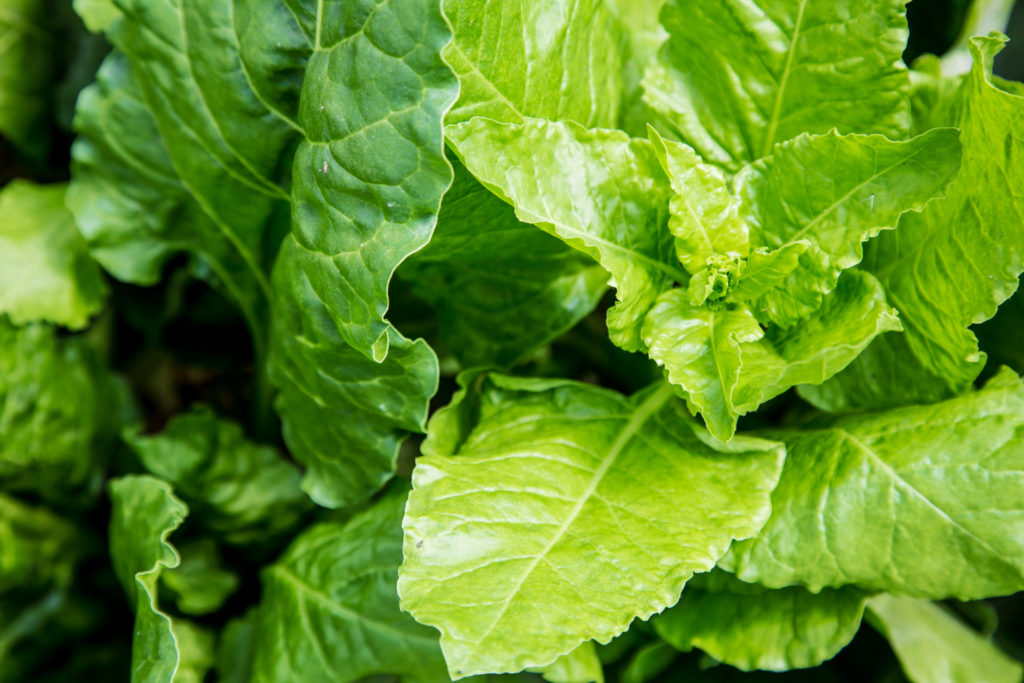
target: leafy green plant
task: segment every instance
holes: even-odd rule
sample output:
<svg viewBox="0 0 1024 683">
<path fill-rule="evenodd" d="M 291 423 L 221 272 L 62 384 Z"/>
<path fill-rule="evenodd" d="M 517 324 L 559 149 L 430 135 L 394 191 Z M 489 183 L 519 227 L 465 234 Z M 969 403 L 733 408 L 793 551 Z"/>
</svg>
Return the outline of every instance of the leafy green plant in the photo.
<svg viewBox="0 0 1024 683">
<path fill-rule="evenodd" d="M 521 0 L 75 0 L 74 5 L 0 0 L 0 132 L 5 138 L 0 195 L 0 660 L 2 680 L 357 681 L 380 675 L 427 682 L 499 674 L 558 682 L 758 679 L 757 671 L 788 672 L 792 680 L 1021 681 L 1024 607 L 1024 363 L 1011 341 L 1024 326 L 1017 289 L 1024 260 L 1024 87 L 993 74 L 1010 5 L 977 1 L 933 37 L 960 35 L 947 54 L 903 62 L 909 34 L 904 0 Z M 77 93 L 73 119 L 60 110 Z"/>
</svg>

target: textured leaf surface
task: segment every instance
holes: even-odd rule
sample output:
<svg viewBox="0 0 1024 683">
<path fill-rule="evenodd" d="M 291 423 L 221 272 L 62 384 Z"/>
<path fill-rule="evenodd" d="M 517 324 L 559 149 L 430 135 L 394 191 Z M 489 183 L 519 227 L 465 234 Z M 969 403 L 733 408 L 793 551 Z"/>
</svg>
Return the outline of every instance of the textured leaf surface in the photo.
<svg viewBox="0 0 1024 683">
<path fill-rule="evenodd" d="M 107 289 L 97 265 L 88 254 L 86 246 L 75 226 L 73 217 L 64 207 L 65 185 L 40 186 L 24 181 L 15 181 L 0 191 L 0 313 L 5 313 L 17 324 L 39 321 L 46 321 L 72 328 L 83 328 L 105 302 Z"/>
<path fill-rule="evenodd" d="M 1024 676 L 1024 665 L 1006 655 L 991 642 L 970 629 L 941 606 L 916 599 L 889 595 L 877 595 L 868 602 L 870 620 L 890 642 L 908 678 L 914 683 L 971 683 L 982 680 L 993 683 L 1018 683 Z"/>
<path fill-rule="evenodd" d="M 457 93 L 456 81 L 439 56 L 451 35 L 438 6 L 426 0 L 406 2 L 389 1 L 379 6 L 369 1 L 336 6 L 319 3 L 312 26 L 303 26 L 316 47 L 307 67 L 297 120 L 307 135 L 295 155 L 291 235 L 285 240 L 274 271 L 275 321 L 271 378 L 280 390 L 276 405 L 285 423 L 285 438 L 296 457 L 308 468 L 303 487 L 319 504 L 335 507 L 367 498 L 392 474 L 398 445 L 408 431 L 421 430 L 437 381 L 437 359 L 424 341 L 411 342 L 384 321 L 388 284 L 397 264 L 429 241 L 441 200 L 453 177 L 443 152 L 442 117 Z"/>
<path fill-rule="evenodd" d="M 708 571 L 733 539 L 753 535 L 768 514 L 767 499 L 781 463 L 782 449 L 770 442 L 740 438 L 725 447 L 687 419 L 666 384 L 629 398 L 595 387 L 563 381 L 523 380 L 493 376 L 481 399 L 479 420 L 456 454 L 427 456 L 417 461 L 405 521 L 404 561 L 398 582 L 403 607 L 423 623 L 437 626 L 452 677 L 546 666 L 589 639 L 605 642 L 623 631 L 635 617 L 643 619 L 673 603 L 693 571 Z"/>
<path fill-rule="evenodd" d="M 191 507 L 191 516 L 212 531 L 221 535 L 230 543 L 245 544 L 274 538 L 293 529 L 311 506 L 299 487 L 300 471 L 286 461 L 271 447 L 250 442 L 237 424 L 216 418 L 211 412 L 197 411 L 176 416 L 161 433 L 154 436 L 131 436 L 128 442 L 143 464 L 150 472 L 173 485 L 178 493 Z"/>
<path fill-rule="evenodd" d="M 746 671 L 757 669 L 776 671 L 813 667 L 831 658 L 850 642 L 859 628 L 864 610 L 865 599 L 863 594 L 853 589 L 825 590 L 814 595 L 800 586 L 773 590 L 742 582 L 723 572 L 715 572 L 710 575 L 699 575 L 688 583 L 678 604 L 653 620 L 656 633 L 683 652 L 697 646 L 716 659 Z"/>
<path fill-rule="evenodd" d="M 182 620 L 174 620 L 159 608 L 157 597 L 157 583 L 163 570 L 178 567 L 180 560 L 177 550 L 166 539 L 181 525 L 189 510 L 173 493 L 169 484 L 149 476 L 130 475 L 111 481 L 109 488 L 112 505 L 110 532 L 110 553 L 116 575 L 125 590 L 136 616 L 133 639 L 131 677 L 132 683 L 188 683 L 201 680 L 205 669 L 212 665 L 213 636 Z"/>
<path fill-rule="evenodd" d="M 627 37 L 613 3 L 596 0 L 517 0 L 513 2 L 495 2 L 488 0 L 444 0 L 444 11 L 453 28 L 454 37 L 443 56 L 459 78 L 460 96 L 446 120 L 456 124 L 478 115 L 498 122 L 519 123 L 526 117 L 575 121 L 587 127 L 615 127 L 623 89 L 623 63 L 628 52 Z"/>
<path fill-rule="evenodd" d="M 942 200 L 929 205 L 923 213 L 904 216 L 896 232 L 882 236 L 866 255 L 865 264 L 885 286 L 890 303 L 900 311 L 910 349 L 932 374 L 945 380 L 951 390 L 960 391 L 975 378 L 985 362 L 968 327 L 994 316 L 997 306 L 1014 292 L 1024 265 L 1024 167 L 1018 162 L 1024 153 L 1024 96 L 1001 89 L 986 75 L 1005 38 L 975 38 L 970 44 L 975 65 L 962 84 L 955 120 L 947 122 L 960 127 L 965 159 L 960 174 Z"/>
<path fill-rule="evenodd" d="M 960 169 L 960 148 L 955 129 L 936 129 L 906 142 L 894 142 L 882 136 L 840 135 L 834 132 L 818 136 L 802 136 L 775 147 L 771 157 L 743 169 L 735 179 L 741 214 L 750 229 L 751 245 L 775 249 L 804 240 L 809 245 L 800 257 L 800 265 L 778 287 L 763 293 L 754 306 L 778 325 L 790 326 L 819 307 L 823 296 L 832 290 L 841 271 L 862 261 L 862 243 L 884 230 L 895 228 L 902 213 L 921 210 L 928 201 L 939 195 Z"/>
<path fill-rule="evenodd" d="M 763 0 L 708 3 L 697 0 L 668 0 L 660 18 L 670 36 L 645 77 L 646 99 L 667 121 L 673 133 L 695 148 L 704 159 L 735 171 L 744 163 L 769 156 L 775 143 L 806 133 L 824 133 L 835 127 L 842 133 L 880 133 L 895 139 L 903 138 L 909 127 L 908 95 L 909 79 L 900 57 L 908 39 L 903 0 Z"/>
<path fill-rule="evenodd" d="M 850 271 L 840 279 L 836 288 L 814 314 L 793 327 L 783 330 L 773 326 L 763 331 L 751 312 L 741 306 L 725 308 L 693 307 L 682 289 L 673 289 L 662 295 L 644 323 L 644 336 L 651 358 L 667 368 L 669 380 L 685 391 L 692 410 L 702 414 L 711 432 L 721 439 L 729 439 L 735 431 L 738 416 L 757 409 L 760 404 L 797 384 L 819 384 L 846 366 L 878 335 L 888 330 L 899 329 L 899 323 L 891 308 L 885 304 L 884 295 L 877 281 L 866 273 Z"/>
<path fill-rule="evenodd" d="M 438 224 L 430 244 L 404 264 L 398 274 L 410 281 L 418 295 L 430 302 L 438 313 L 443 341 L 464 366 L 487 365 L 508 366 L 565 331 L 592 311 L 605 291 L 606 272 L 592 260 L 531 225 L 518 221 L 512 208 L 474 180 L 461 164 L 456 165 L 453 186 L 446 194 L 438 218 Z"/>
<path fill-rule="evenodd" d="M 596 259 L 609 273 L 619 301 L 608 313 L 609 332 L 614 342 L 630 351 L 640 349 L 640 323 L 658 295 L 675 281 L 684 282 L 689 278 L 675 259 L 673 237 L 667 229 L 668 199 L 672 191 L 650 144 L 611 130 L 587 130 L 571 123 L 530 119 L 519 125 L 501 124 L 480 118 L 445 129 L 467 167 L 482 183 L 514 206 L 519 219 L 536 225 Z"/>
<path fill-rule="evenodd" d="M 723 564 L 743 579 L 774 587 L 801 584 L 816 592 L 823 587 L 851 584 L 918 597 L 972 599 L 1012 593 L 1024 588 L 1024 547 L 1019 540 L 1024 532 L 1024 504 L 1019 493 L 1024 482 L 1024 388 L 1014 372 L 1005 369 L 982 390 L 932 406 L 912 407 L 840 419 L 820 429 L 780 434 L 787 442 L 787 460 L 779 485 L 772 496 L 772 517 L 757 538 L 733 547 Z"/>
<path fill-rule="evenodd" d="M 402 558 L 400 523 L 406 492 L 398 488 L 344 524 L 322 523 L 303 532 L 279 560 L 264 570 L 262 599 L 253 633 L 254 653 L 252 683 L 280 683 L 290 681 L 327 680 L 344 683 L 375 674 L 391 674 L 406 680 L 426 682 L 448 681 L 435 632 L 400 611 L 395 586 L 397 570 Z"/>
<path fill-rule="evenodd" d="M 126 387 L 103 367 L 93 351 L 78 338 L 59 338 L 55 329 L 45 325 L 31 325 L 17 329 L 0 316 L 0 486 L 6 492 L 31 492 L 46 500 L 64 502 L 91 498 L 100 491 L 104 470 L 123 422 L 131 417 L 130 399 Z"/>
</svg>

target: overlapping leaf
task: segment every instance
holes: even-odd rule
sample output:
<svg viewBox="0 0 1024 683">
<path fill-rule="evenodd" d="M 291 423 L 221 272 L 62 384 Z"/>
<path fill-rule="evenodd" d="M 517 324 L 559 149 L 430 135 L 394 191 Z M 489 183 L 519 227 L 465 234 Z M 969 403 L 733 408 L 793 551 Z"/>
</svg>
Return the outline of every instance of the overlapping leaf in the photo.
<svg viewBox="0 0 1024 683">
<path fill-rule="evenodd" d="M 971 599 L 1012 593 L 1024 588 L 1024 549 L 1018 541 L 1024 528 L 1024 503 L 1019 495 L 1024 477 L 1024 429 L 1024 387 L 1014 372 L 1005 369 L 982 390 L 932 406 L 912 407 L 840 419 L 821 428 L 777 434 L 787 442 L 787 459 L 779 485 L 772 495 L 772 518 L 756 538 L 733 547 L 724 563 L 742 579 L 773 587 L 801 584 L 813 591 L 848 584 L 918 597 Z"/>
<path fill-rule="evenodd" d="M 405 520 L 404 562 L 398 579 L 402 605 L 423 623 L 437 626 L 452 677 L 544 666 L 588 640 L 606 641 L 624 630 L 634 618 L 645 618 L 675 602 L 683 585 L 695 571 L 708 571 L 733 539 L 755 534 L 768 512 L 767 499 L 781 463 L 782 449 L 770 442 L 740 438 L 726 446 L 715 441 L 684 415 L 667 384 L 658 386 L 629 399 L 609 391 L 567 381 L 527 380 L 490 376 L 480 398 L 477 422 L 457 451 L 426 456 L 417 462 Z"/>
<path fill-rule="evenodd" d="M 406 492 L 399 487 L 344 524 L 326 523 L 313 526 L 300 535 L 282 557 L 263 571 L 263 593 L 259 609 L 252 626 L 252 683 L 278 683 L 284 681 L 329 680 L 344 683 L 375 674 L 395 674 L 406 680 L 428 683 L 448 681 L 435 632 L 400 611 L 395 586 L 396 573 L 402 557 L 400 523 Z"/>
<path fill-rule="evenodd" d="M 825 133 L 835 127 L 842 133 L 879 133 L 898 140 L 909 130 L 908 75 L 900 56 L 908 39 L 903 0 L 766 0 L 707 3 L 697 0 L 668 0 L 660 18 L 669 35 L 659 54 L 659 62 L 649 67 L 644 81 L 647 102 L 661 114 L 672 133 L 695 148 L 705 160 L 736 172 L 743 164 L 771 155 L 774 145 L 803 133 Z"/>
</svg>

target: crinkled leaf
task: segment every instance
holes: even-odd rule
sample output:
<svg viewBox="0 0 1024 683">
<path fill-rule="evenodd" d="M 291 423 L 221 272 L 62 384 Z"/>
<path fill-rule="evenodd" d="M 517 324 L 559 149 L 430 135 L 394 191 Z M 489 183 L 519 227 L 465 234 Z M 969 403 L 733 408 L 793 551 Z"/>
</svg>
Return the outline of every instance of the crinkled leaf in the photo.
<svg viewBox="0 0 1024 683">
<path fill-rule="evenodd" d="M 1024 194 L 1024 167 L 1018 161 L 1024 154 L 1024 95 L 1007 92 L 991 81 L 987 72 L 1006 38 L 976 38 L 970 43 L 975 65 L 961 87 L 955 119 L 947 122 L 960 127 L 964 158 L 962 170 L 941 201 L 932 202 L 921 214 L 906 214 L 895 232 L 884 234 L 866 253 L 865 264 L 884 284 L 889 302 L 900 311 L 909 347 L 929 372 L 945 381 L 951 390 L 962 391 L 977 375 L 984 364 L 984 356 L 978 352 L 976 337 L 966 326 L 992 318 L 997 308 L 1018 286 L 1018 276 L 1024 269 Z"/>
<path fill-rule="evenodd" d="M 823 587 L 849 584 L 918 597 L 973 599 L 1007 594 L 1024 589 L 1024 550 L 1017 540 L 1024 531 L 1024 502 L 1019 494 L 1024 482 L 1024 387 L 1013 371 L 1003 370 L 984 389 L 938 404 L 849 417 L 816 429 L 777 434 L 787 442 L 787 461 L 779 484 L 772 496 L 772 518 L 756 538 L 733 547 L 724 564 L 742 579 L 774 587 L 801 584 L 816 592 Z"/>
<path fill-rule="evenodd" d="M 535 671 L 541 674 L 545 680 L 551 683 L 604 683 L 604 672 L 593 641 L 587 641 L 568 653 L 559 657 L 551 664 Z"/>
<path fill-rule="evenodd" d="M 615 343 L 630 351 L 640 348 L 640 324 L 660 292 L 688 279 L 675 257 L 672 233 L 667 230 L 667 208 L 671 189 L 650 143 L 610 130 L 586 130 L 573 123 L 528 119 L 519 125 L 503 124 L 479 118 L 446 129 L 446 134 L 471 173 L 494 192 L 514 206 L 519 220 L 533 223 L 597 260 L 611 274 L 611 283 L 617 290 L 617 303 L 608 313 L 609 334 Z"/>
<path fill-rule="evenodd" d="M 439 7 L 428 0 L 390 1 L 381 6 L 368 1 L 327 7 L 305 31 L 318 48 L 308 61 L 297 121 L 308 134 L 295 155 L 291 233 L 284 243 L 274 271 L 275 321 L 270 376 L 280 390 L 276 405 L 285 423 L 285 438 L 296 458 L 308 467 L 303 486 L 318 504 L 335 507 L 366 499 L 392 474 L 399 444 L 408 431 L 421 430 L 437 381 L 437 359 L 424 341 L 410 342 L 384 320 L 388 284 L 397 264 L 429 241 L 441 200 L 453 177 L 444 155 L 441 122 L 458 89 L 454 77 L 439 56 L 451 35 Z M 405 26 L 422 27 L 413 33 Z"/>
<path fill-rule="evenodd" d="M 618 119 L 623 88 L 623 64 L 630 49 L 615 6 L 600 0 L 529 0 L 497 3 L 484 0 L 445 0 L 444 11 L 453 28 L 453 39 L 442 55 L 460 79 L 459 98 L 446 120 L 457 124 L 477 115 L 499 122 L 518 123 L 527 117 L 575 121 L 585 126 L 614 127 Z"/>
<path fill-rule="evenodd" d="M 746 671 L 757 669 L 776 671 L 813 667 L 831 658 L 850 642 L 859 629 L 865 605 L 865 594 L 853 589 L 827 590 L 814 594 L 801 587 L 770 589 L 742 582 L 719 570 L 709 576 L 699 575 L 687 585 L 678 604 L 653 620 L 654 628 L 660 636 L 679 649 L 685 651 L 698 647 L 716 659 Z"/>
<path fill-rule="evenodd" d="M 216 545 L 211 538 L 203 538 L 180 547 L 179 552 L 182 560 L 176 568 L 162 572 L 160 577 L 161 585 L 172 593 L 178 610 L 185 614 L 194 615 L 204 615 L 217 611 L 238 587 L 239 581 L 237 574 L 223 567 Z"/>
<path fill-rule="evenodd" d="M 741 215 L 750 230 L 751 245 L 775 249 L 804 240 L 809 244 L 799 260 L 801 265 L 776 287 L 761 294 L 753 303 L 758 312 L 777 324 L 788 327 L 818 308 L 824 295 L 832 290 L 841 271 L 862 261 L 862 243 L 883 230 L 895 228 L 902 213 L 921 210 L 928 201 L 939 195 L 960 169 L 960 148 L 955 129 L 936 129 L 906 142 L 894 142 L 882 136 L 838 135 L 835 131 L 822 135 L 804 135 L 775 147 L 771 157 L 743 169 L 735 179 Z"/>
<path fill-rule="evenodd" d="M 445 344 L 465 366 L 486 365 L 508 366 L 567 330 L 594 309 L 605 290 L 606 272 L 590 259 L 533 226 L 519 221 L 512 208 L 479 184 L 461 164 L 456 164 L 454 184 L 445 196 L 431 243 L 405 263 L 398 273 L 411 282 L 417 294 L 431 303 L 437 312 Z"/>
<path fill-rule="evenodd" d="M 668 0 L 660 17 L 669 37 L 645 77 L 646 101 L 665 118 L 669 131 L 695 148 L 704 159 L 734 171 L 744 164 L 770 155 L 775 144 L 803 133 L 824 133 L 835 127 L 842 133 L 879 133 L 900 140 L 909 128 L 908 94 L 910 82 L 900 57 L 908 39 L 903 0 L 770 0 L 707 2 L 700 0 Z"/>
<path fill-rule="evenodd" d="M 39 321 L 46 321 L 72 328 L 82 328 L 103 305 L 108 291 L 97 266 L 88 253 L 86 245 L 76 228 L 73 217 L 64 206 L 65 184 L 42 186 L 25 181 L 15 181 L 0 191 L 0 313 L 5 313 L 17 324 Z"/>
<path fill-rule="evenodd" d="M 90 498 L 99 492 L 104 470 L 123 422 L 132 418 L 131 400 L 124 384 L 105 369 L 94 352 L 79 338 L 60 338 L 54 328 L 44 325 L 31 325 L 17 329 L 0 316 L 0 487 L 9 492 L 32 492 L 47 500 L 63 502 Z"/>
<path fill-rule="evenodd" d="M 240 425 L 218 418 L 208 411 L 197 411 L 176 416 L 161 433 L 153 436 L 129 435 L 129 444 L 149 472 L 174 485 L 176 491 L 191 507 L 191 517 L 233 544 L 245 544 L 274 539 L 294 528 L 311 506 L 299 487 L 300 471 L 286 460 L 272 447 L 253 443 L 244 437 Z"/>
<path fill-rule="evenodd" d="M 971 629 L 941 606 L 916 599 L 889 595 L 879 595 L 870 599 L 868 604 L 870 620 L 889 641 L 907 676 L 913 683 L 972 683 L 983 680 L 989 683 L 1019 683 L 1024 675 L 1024 665 L 1004 653 L 994 644 Z"/>
<path fill-rule="evenodd" d="M 254 656 L 251 683 L 318 680 L 344 683 L 375 674 L 391 674 L 410 681 L 430 682 L 447 680 L 436 633 L 400 611 L 394 582 L 402 556 L 400 523 L 406 492 L 398 487 L 376 503 L 344 523 L 321 523 L 303 532 L 280 559 L 262 572 L 263 592 L 252 635 Z"/>
<path fill-rule="evenodd" d="M 840 279 L 836 288 L 814 314 L 793 327 L 784 330 L 773 326 L 763 331 L 750 311 L 740 306 L 719 308 L 692 306 L 681 289 L 674 289 L 663 294 L 645 321 L 644 337 L 652 359 L 667 368 L 669 380 L 686 392 L 691 410 L 702 414 L 711 432 L 723 441 L 732 438 L 739 415 L 758 409 L 760 404 L 796 385 L 820 383 L 846 366 L 880 333 L 900 328 L 895 313 L 886 305 L 880 285 L 868 274 L 850 270 Z"/>
<path fill-rule="evenodd" d="M 452 677 L 546 666 L 589 639 L 605 642 L 625 630 L 634 618 L 644 619 L 674 603 L 693 571 L 708 571 L 733 539 L 753 535 L 768 514 L 767 499 L 782 461 L 782 450 L 774 443 L 740 437 L 728 446 L 716 442 L 688 418 L 665 384 L 629 398 L 591 386 L 565 381 L 517 379 L 491 375 L 481 398 L 478 422 L 457 452 L 418 459 L 405 519 L 404 561 L 398 582 L 403 607 L 423 623 L 437 626 Z"/>
<path fill-rule="evenodd" d="M 113 480 L 109 486 L 112 508 L 109 536 L 111 557 L 116 575 L 124 588 L 135 613 L 131 674 L 132 683 L 199 683 L 212 664 L 213 635 L 184 620 L 173 619 L 158 607 L 157 584 L 163 570 L 178 567 L 180 559 L 176 549 L 167 540 L 171 533 L 181 525 L 189 510 L 173 493 L 169 484 L 149 476 L 131 475 Z"/>
</svg>

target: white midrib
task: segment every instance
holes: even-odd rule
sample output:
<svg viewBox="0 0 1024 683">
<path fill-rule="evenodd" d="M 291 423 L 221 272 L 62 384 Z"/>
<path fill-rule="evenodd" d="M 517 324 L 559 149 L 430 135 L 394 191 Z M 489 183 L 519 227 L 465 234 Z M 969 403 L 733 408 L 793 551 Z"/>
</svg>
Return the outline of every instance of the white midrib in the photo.
<svg viewBox="0 0 1024 683">
<path fill-rule="evenodd" d="M 765 157 L 771 153 L 777 130 L 782 103 L 784 99 L 788 81 L 800 36 L 807 0 L 801 0 L 799 4 L 792 37 L 775 100 L 770 121 L 760 156 Z"/>
<path fill-rule="evenodd" d="M 537 566 L 563 537 L 597 489 L 605 475 L 626 446 L 649 419 L 672 395 L 671 385 L 665 383 L 638 407 L 631 418 L 622 429 L 584 491 L 564 521 L 555 532 L 548 544 L 540 551 L 528 565 L 517 583 L 509 592 L 493 621 L 487 629 L 475 642 L 480 643 L 487 639 L 501 620 L 512 601 Z"/>
</svg>

